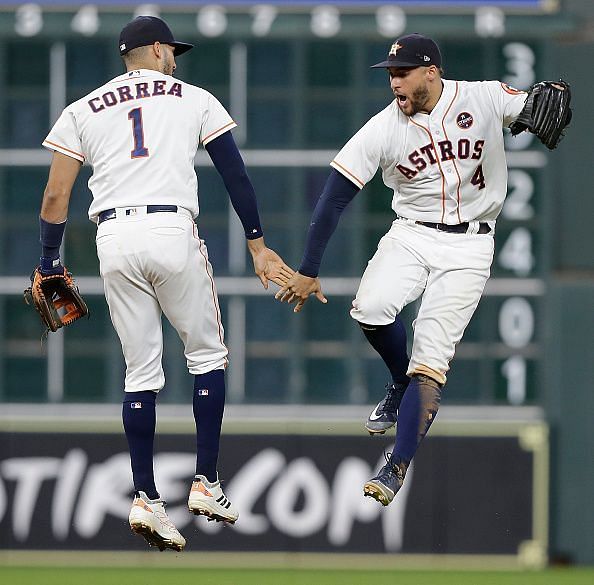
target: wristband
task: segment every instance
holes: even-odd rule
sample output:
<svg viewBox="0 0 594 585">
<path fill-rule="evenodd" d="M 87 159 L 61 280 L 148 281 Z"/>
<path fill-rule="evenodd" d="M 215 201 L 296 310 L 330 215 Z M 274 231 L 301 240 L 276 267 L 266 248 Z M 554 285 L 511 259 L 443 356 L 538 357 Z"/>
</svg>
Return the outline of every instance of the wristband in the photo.
<svg viewBox="0 0 594 585">
<path fill-rule="evenodd" d="M 54 259 L 59 257 L 59 250 L 61 245 L 66 224 L 66 221 L 56 224 L 45 221 L 40 215 L 39 219 L 40 231 L 40 241 L 42 248 L 42 252 L 41 256 L 50 259 Z"/>
<path fill-rule="evenodd" d="M 41 273 L 45 276 L 55 274 L 63 274 L 64 269 L 59 256 L 56 258 L 50 258 L 43 256 L 40 259 L 40 269 Z"/>
</svg>

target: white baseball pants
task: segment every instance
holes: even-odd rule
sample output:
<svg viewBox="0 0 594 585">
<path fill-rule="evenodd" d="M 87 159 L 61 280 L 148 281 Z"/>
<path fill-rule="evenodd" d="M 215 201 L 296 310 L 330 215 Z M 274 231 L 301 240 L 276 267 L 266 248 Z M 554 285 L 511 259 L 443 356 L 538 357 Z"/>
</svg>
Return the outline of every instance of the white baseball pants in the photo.
<svg viewBox="0 0 594 585">
<path fill-rule="evenodd" d="M 197 229 L 190 213 L 184 209 L 173 212 L 146 213 L 146 207 L 118 208 L 115 218 L 102 222 L 97 229 L 96 243 L 105 293 L 113 325 L 120 339 L 126 364 L 125 391 L 130 392 L 161 389 L 165 382 L 162 364 L 163 342 L 162 325 L 163 312 L 182 339 L 188 369 L 191 374 L 200 374 L 226 366 L 228 352 L 223 341 L 224 334 L 215 286 L 205 244 L 198 236 Z"/>
<path fill-rule="evenodd" d="M 478 304 L 489 276 L 494 250 L 493 234 L 461 234 L 444 232 L 403 219 L 396 219 L 389 231 L 380 241 L 376 252 L 365 270 L 350 314 L 356 321 L 372 325 L 386 325 L 392 323 L 403 307 L 423 295 L 417 317 L 413 324 L 414 334 L 408 374 L 425 373 L 445 384 L 449 363 L 454 355 L 455 349 Z"/>
</svg>

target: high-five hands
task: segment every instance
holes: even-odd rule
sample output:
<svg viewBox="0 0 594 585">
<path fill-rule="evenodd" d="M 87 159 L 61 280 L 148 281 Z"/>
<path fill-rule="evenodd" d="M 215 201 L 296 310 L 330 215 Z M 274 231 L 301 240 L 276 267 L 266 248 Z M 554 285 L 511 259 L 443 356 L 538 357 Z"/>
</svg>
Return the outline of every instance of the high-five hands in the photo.
<svg viewBox="0 0 594 585">
<path fill-rule="evenodd" d="M 265 289 L 268 289 L 268 282 L 269 280 L 280 286 L 284 286 L 295 272 L 295 271 L 287 265 L 279 255 L 273 250 L 265 246 L 263 238 L 259 238 L 254 240 L 248 240 L 248 247 L 252 256 L 255 272 Z"/>
<path fill-rule="evenodd" d="M 295 303 L 294 312 L 299 312 L 311 294 L 315 295 L 318 300 L 325 304 L 327 300 L 322 292 L 319 278 L 311 278 L 294 271 L 274 250 L 266 247 L 263 238 L 258 238 L 247 242 L 254 264 L 254 270 L 264 288 L 268 289 L 270 280 L 282 288 L 275 294 L 275 299 L 289 303 Z"/>
<path fill-rule="evenodd" d="M 325 304 L 327 300 L 322 292 L 319 278 L 313 278 L 302 275 L 298 271 L 294 273 L 275 295 L 275 299 L 289 303 L 296 303 L 294 310 L 295 313 L 299 312 L 311 294 L 313 294 L 321 302 Z"/>
</svg>

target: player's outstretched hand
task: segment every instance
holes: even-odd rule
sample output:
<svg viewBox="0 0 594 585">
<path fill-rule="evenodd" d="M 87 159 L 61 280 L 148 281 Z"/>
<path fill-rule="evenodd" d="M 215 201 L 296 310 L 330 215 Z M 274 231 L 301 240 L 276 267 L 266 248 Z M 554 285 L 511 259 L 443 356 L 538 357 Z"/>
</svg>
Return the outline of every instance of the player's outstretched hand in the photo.
<svg viewBox="0 0 594 585">
<path fill-rule="evenodd" d="M 294 310 L 295 313 L 299 312 L 309 297 L 312 293 L 321 302 L 325 304 L 327 300 L 322 292 L 319 278 L 313 278 L 305 276 L 296 271 L 288 281 L 276 294 L 275 298 L 281 302 L 296 303 Z"/>
<path fill-rule="evenodd" d="M 255 240 L 249 240 L 248 244 L 254 263 L 254 271 L 262 283 L 264 288 L 268 290 L 268 281 L 271 281 L 280 286 L 285 285 L 294 273 L 295 271 L 285 263 L 281 257 L 273 250 L 265 246 L 262 238 Z"/>
</svg>

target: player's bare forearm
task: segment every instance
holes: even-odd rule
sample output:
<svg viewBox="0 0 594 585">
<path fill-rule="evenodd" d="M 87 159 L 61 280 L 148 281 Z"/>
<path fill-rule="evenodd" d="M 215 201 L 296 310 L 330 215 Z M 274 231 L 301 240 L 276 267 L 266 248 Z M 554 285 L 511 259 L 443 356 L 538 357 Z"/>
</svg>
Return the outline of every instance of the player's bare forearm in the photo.
<svg viewBox="0 0 594 585">
<path fill-rule="evenodd" d="M 280 286 L 285 285 L 294 273 L 294 270 L 283 261 L 283 260 L 274 250 L 267 248 L 264 242 L 264 238 L 258 238 L 253 240 L 248 240 L 248 245 L 254 264 L 254 270 L 265 289 L 268 289 L 268 281 L 271 281 Z"/>
<path fill-rule="evenodd" d="M 313 278 L 303 275 L 296 271 L 284 286 L 283 285 L 274 297 L 282 302 L 292 303 L 296 303 L 294 312 L 299 312 L 309 297 L 312 293 L 321 302 L 325 304 L 327 300 L 323 294 L 321 288 L 321 284 L 318 278 Z"/>
<path fill-rule="evenodd" d="M 73 186 L 81 166 L 80 161 L 57 152 L 54 152 L 47 185 L 45 189 L 40 212 L 41 217 L 46 221 L 50 223 L 59 223 L 65 221 L 67 217 L 69 202 Z"/>
<path fill-rule="evenodd" d="M 40 213 L 42 218 L 49 223 L 57 224 L 63 222 L 67 219 L 68 211 L 69 197 L 65 197 L 63 193 L 59 194 L 46 189 Z"/>
</svg>

